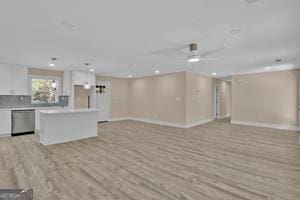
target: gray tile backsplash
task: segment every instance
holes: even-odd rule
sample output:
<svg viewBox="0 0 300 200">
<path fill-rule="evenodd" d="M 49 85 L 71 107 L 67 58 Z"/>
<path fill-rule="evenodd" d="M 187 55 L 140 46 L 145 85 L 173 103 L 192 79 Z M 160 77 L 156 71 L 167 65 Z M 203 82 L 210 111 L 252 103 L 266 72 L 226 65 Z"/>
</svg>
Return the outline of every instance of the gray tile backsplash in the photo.
<svg viewBox="0 0 300 200">
<path fill-rule="evenodd" d="M 48 105 L 46 104 L 31 104 L 31 96 L 27 96 L 11 95 L 0 95 L 0 109 L 13 108 L 17 108 L 36 107 L 63 107 L 68 106 L 68 96 L 59 96 L 59 102 L 54 104 L 50 103 Z"/>
</svg>

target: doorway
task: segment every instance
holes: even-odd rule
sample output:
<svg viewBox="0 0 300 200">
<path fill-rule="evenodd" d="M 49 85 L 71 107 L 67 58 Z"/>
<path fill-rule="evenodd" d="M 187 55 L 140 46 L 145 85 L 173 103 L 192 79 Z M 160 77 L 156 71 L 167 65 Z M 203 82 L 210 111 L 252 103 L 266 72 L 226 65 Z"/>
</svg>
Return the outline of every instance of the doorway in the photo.
<svg viewBox="0 0 300 200">
<path fill-rule="evenodd" d="M 109 82 L 97 82 L 96 89 L 96 109 L 99 110 L 97 116 L 98 123 L 99 122 L 106 122 L 109 120 L 110 114 L 110 86 Z"/>
<path fill-rule="evenodd" d="M 214 104 L 213 102 L 214 108 L 214 117 L 215 119 L 219 119 L 220 118 L 219 114 L 220 116 L 219 110 L 220 112 L 220 107 L 219 103 L 220 105 L 219 96 L 219 86 L 215 85 L 214 88 Z"/>
</svg>

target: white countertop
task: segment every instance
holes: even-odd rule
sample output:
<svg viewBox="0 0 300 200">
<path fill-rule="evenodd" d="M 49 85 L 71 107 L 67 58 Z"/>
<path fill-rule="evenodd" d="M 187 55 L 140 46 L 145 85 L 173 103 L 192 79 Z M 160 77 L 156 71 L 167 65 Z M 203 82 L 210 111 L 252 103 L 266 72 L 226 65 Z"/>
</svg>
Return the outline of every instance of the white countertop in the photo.
<svg viewBox="0 0 300 200">
<path fill-rule="evenodd" d="M 58 109 L 44 110 L 40 110 L 40 113 L 43 114 L 63 114 L 78 113 L 94 112 L 100 111 L 96 109 L 78 109 L 70 108 L 66 108 L 64 109 Z"/>
<path fill-rule="evenodd" d="M 53 109 L 64 109 L 64 107 L 24 107 L 20 108 L 6 108 L 0 109 L 0 111 L 4 111 L 19 110 L 33 110 L 31 109 L 38 110 Z"/>
</svg>

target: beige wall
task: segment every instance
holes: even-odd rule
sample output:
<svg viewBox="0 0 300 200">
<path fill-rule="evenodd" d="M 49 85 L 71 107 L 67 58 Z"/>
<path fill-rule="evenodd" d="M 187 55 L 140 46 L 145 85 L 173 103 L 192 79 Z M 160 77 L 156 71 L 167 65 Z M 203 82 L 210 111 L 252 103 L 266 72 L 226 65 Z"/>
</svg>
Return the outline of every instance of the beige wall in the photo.
<svg viewBox="0 0 300 200">
<path fill-rule="evenodd" d="M 227 117 L 231 115 L 231 84 L 230 82 L 217 79 L 214 79 L 213 82 L 213 84 L 218 86 L 219 90 L 219 99 L 220 105 L 219 116 L 220 118 Z"/>
<path fill-rule="evenodd" d="M 36 68 L 28 68 L 28 74 L 31 75 L 49 76 L 51 76 L 60 77 L 61 79 L 62 80 L 63 80 L 63 76 L 64 72 L 63 71 L 53 70 L 40 69 Z"/>
<path fill-rule="evenodd" d="M 152 76 L 145 77 L 132 79 L 130 82 L 130 113 L 131 117 L 162 121 L 185 124 L 186 120 L 185 101 L 186 101 L 185 96 L 186 72 L 179 72 L 181 73 L 166 74 L 162 75 Z"/>
<path fill-rule="evenodd" d="M 167 74 L 130 79 L 114 78 L 101 76 L 97 76 L 97 81 L 110 82 L 111 86 L 111 118 L 118 118 L 129 117 L 164 122 L 175 123 L 181 126 L 189 125 L 195 123 L 211 119 L 213 118 L 213 79 L 209 77 L 188 72 L 181 72 L 177 73 Z M 228 88 L 225 83 L 226 92 Z"/>
<path fill-rule="evenodd" d="M 287 125 L 296 126 L 298 123 L 297 104 L 298 98 L 298 84 L 299 70 L 291 70 L 287 71 L 283 71 L 263 73 L 256 74 L 242 75 L 232 77 L 232 121 L 241 121 L 252 122 L 267 123 Z"/>
<path fill-rule="evenodd" d="M 187 72 L 186 75 L 186 93 L 187 101 L 186 105 L 187 119 L 187 124 L 191 124 L 192 123 L 210 119 L 213 119 L 213 82 L 212 78 L 205 76 L 193 73 Z"/>
<path fill-rule="evenodd" d="M 110 118 L 114 119 L 126 117 L 129 117 L 129 81 L 128 79 L 120 78 L 116 78 L 101 76 L 97 75 L 96 78 L 97 82 L 109 82 L 110 84 Z"/>
</svg>

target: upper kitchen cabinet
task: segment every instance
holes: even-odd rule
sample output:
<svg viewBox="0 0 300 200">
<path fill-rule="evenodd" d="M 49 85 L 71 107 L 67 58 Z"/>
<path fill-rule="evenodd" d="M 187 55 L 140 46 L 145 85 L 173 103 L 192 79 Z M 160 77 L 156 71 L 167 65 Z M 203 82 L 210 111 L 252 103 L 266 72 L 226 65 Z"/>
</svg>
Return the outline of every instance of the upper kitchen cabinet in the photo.
<svg viewBox="0 0 300 200">
<path fill-rule="evenodd" d="M 8 64 L 6 65 L 0 64 L 0 95 L 28 95 L 28 68 L 14 65 L 10 65 Z"/>
<path fill-rule="evenodd" d="M 92 86 L 95 86 L 95 82 L 97 82 L 95 80 L 96 78 L 94 73 L 83 72 L 73 71 L 72 74 L 72 84 L 75 85 L 84 85 L 86 81 L 87 82 Z"/>
<path fill-rule="evenodd" d="M 63 80 L 63 88 L 62 95 L 69 96 L 71 95 L 71 72 L 69 71 L 64 71 Z"/>
</svg>

